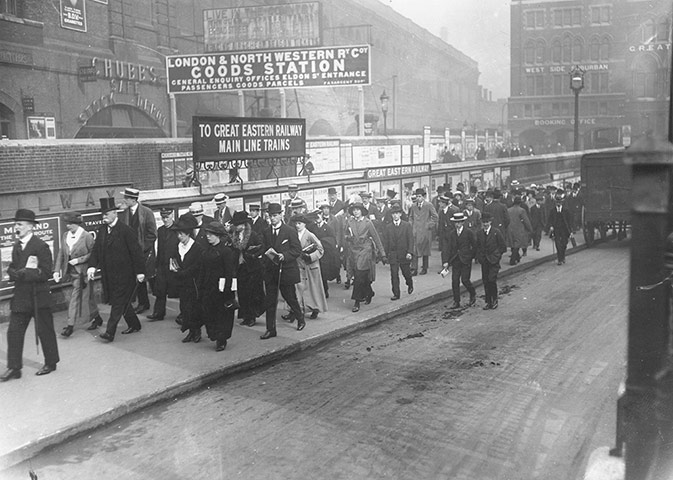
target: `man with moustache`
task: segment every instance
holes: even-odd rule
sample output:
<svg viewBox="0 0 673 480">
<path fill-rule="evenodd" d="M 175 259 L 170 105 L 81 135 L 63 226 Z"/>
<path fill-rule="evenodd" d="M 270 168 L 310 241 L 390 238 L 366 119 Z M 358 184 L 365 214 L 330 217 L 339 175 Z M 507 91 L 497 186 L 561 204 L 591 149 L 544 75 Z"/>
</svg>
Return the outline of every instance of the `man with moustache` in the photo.
<svg viewBox="0 0 673 480">
<path fill-rule="evenodd" d="M 136 290 L 136 283 L 143 283 L 145 279 L 145 263 L 140 245 L 133 229 L 119 220 L 114 198 L 101 198 L 100 203 L 103 216 L 103 225 L 98 229 L 87 273 L 89 281 L 93 280 L 97 268 L 101 268 L 104 301 L 112 306 L 105 333 L 99 334 L 99 339 L 111 343 L 115 337 L 117 326 L 123 315 L 129 327 L 121 334 L 129 334 L 141 331 L 141 325 L 135 311 L 131 305 L 132 298 Z"/>
<path fill-rule="evenodd" d="M 33 232 L 37 222 L 34 211 L 19 208 L 14 215 L 14 229 L 17 240 L 14 244 L 7 272 L 10 280 L 14 282 L 14 292 L 10 304 L 10 319 L 7 334 L 7 369 L 0 377 L 1 382 L 21 378 L 23 348 L 26 330 L 30 322 L 31 317 L 35 318 L 37 335 L 41 343 L 46 363 L 35 373 L 39 376 L 48 374 L 57 369 L 56 365 L 59 361 L 59 356 L 51 308 L 51 294 L 47 283 L 52 274 L 52 255 L 46 243 L 35 236 Z"/>
</svg>

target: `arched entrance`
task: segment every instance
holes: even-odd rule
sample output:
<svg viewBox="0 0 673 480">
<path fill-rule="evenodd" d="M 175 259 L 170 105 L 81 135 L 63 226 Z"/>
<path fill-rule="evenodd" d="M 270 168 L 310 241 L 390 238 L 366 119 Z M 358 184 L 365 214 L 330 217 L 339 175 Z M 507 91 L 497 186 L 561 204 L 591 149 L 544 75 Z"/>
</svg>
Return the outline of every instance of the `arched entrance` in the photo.
<svg viewBox="0 0 673 480">
<path fill-rule="evenodd" d="M 161 127 L 148 115 L 143 111 L 131 105 L 118 104 L 109 106 L 101 110 L 91 117 L 80 129 L 75 136 L 75 138 L 162 138 L 167 136 Z"/>
<path fill-rule="evenodd" d="M 13 111 L 4 104 L 0 103 L 0 138 L 16 138 L 15 125 L 15 116 Z"/>
</svg>

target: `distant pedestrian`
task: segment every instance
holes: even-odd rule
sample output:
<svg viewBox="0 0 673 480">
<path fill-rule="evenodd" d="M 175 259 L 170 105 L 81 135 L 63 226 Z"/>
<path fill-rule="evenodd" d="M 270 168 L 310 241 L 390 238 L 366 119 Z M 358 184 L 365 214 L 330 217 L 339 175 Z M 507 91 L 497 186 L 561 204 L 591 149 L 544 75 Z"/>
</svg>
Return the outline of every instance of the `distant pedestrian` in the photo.
<svg viewBox="0 0 673 480">
<path fill-rule="evenodd" d="M 253 229 L 252 221 L 247 212 L 243 211 L 235 211 L 231 222 L 234 229 L 232 241 L 232 247 L 235 253 L 237 262 L 237 289 L 239 306 L 238 317 L 241 321 L 241 325 L 254 326 L 257 318 L 265 312 L 264 304 L 265 296 L 264 292 L 262 256 L 264 250 L 263 237 Z"/>
<path fill-rule="evenodd" d="M 451 308 L 460 308 L 460 288 L 461 280 L 469 294 L 469 299 L 468 306 L 474 305 L 476 301 L 476 291 L 471 282 L 471 276 L 472 262 L 476 253 L 476 238 L 474 232 L 465 226 L 466 218 L 464 212 L 457 212 L 450 218 L 455 227 L 449 230 L 448 235 L 448 241 L 445 242 L 442 251 L 442 261 L 444 269 L 451 268 L 452 274 L 452 292 L 454 301 Z"/>
<path fill-rule="evenodd" d="M 194 228 L 193 236 L 194 240 L 201 245 L 204 250 L 208 248 L 209 244 L 206 233 L 205 227 L 216 220 L 209 215 L 205 215 L 203 204 L 200 202 L 194 202 L 190 204 L 188 213 L 192 214 L 196 220 L 198 226 Z"/>
<path fill-rule="evenodd" d="M 216 209 L 214 213 L 214 219 L 221 222 L 229 231 L 231 222 L 233 215 L 231 209 L 227 206 L 227 202 L 229 198 L 225 193 L 219 193 L 214 196 L 213 200 L 216 206 Z"/>
<path fill-rule="evenodd" d="M 170 283 L 175 283 L 179 295 L 180 305 L 179 309 L 182 314 L 181 332 L 189 331 L 188 335 L 181 341 L 185 343 L 191 342 L 198 343 L 201 339 L 201 327 L 202 321 L 201 308 L 197 299 L 199 291 L 197 281 L 202 262 L 203 250 L 200 244 L 196 243 L 192 236 L 197 222 L 191 214 L 187 213 L 181 216 L 171 229 L 176 232 L 178 243 L 177 250 L 169 261 L 169 275 L 175 279 Z"/>
<path fill-rule="evenodd" d="M 543 201 L 543 196 L 531 196 L 529 200 L 529 204 L 530 218 L 532 230 L 531 238 L 532 238 L 533 247 L 536 251 L 540 251 L 540 245 L 542 233 L 546 222 L 544 217 L 545 213 L 542 206 L 537 201 Z"/>
<path fill-rule="evenodd" d="M 260 239 L 263 238 L 263 233 L 269 225 L 261 214 L 261 209 L 260 204 L 249 204 L 249 210 L 250 222 L 253 233 L 254 232 L 258 235 Z"/>
<path fill-rule="evenodd" d="M 509 225 L 506 234 L 506 244 L 511 248 L 510 265 L 515 265 L 519 263 L 521 259 L 521 254 L 519 249 L 526 249 L 529 242 L 529 236 L 532 231 L 532 227 L 528 215 L 521 205 L 521 197 L 517 195 L 513 200 L 513 205 L 508 209 Z"/>
<path fill-rule="evenodd" d="M 259 338 L 266 340 L 277 336 L 276 317 L 278 294 L 280 293 L 290 307 L 291 312 L 298 323 L 297 329 L 302 331 L 305 326 L 304 316 L 297 299 L 295 286 L 300 280 L 299 268 L 297 264 L 297 259 L 301 254 L 301 246 L 296 229 L 282 222 L 283 214 L 283 207 L 277 203 L 270 203 L 268 209 L 271 224 L 264 234 L 264 271 L 266 319 L 266 332 Z"/>
<path fill-rule="evenodd" d="M 145 282 L 145 259 L 134 230 L 129 226 L 121 222 L 117 216 L 117 209 L 114 198 L 101 198 L 100 202 L 103 219 L 103 225 L 98 229 L 87 273 L 89 281 L 93 281 L 97 267 L 101 269 L 104 302 L 111 305 L 110 315 L 105 332 L 100 334 L 98 338 L 111 343 L 114 340 L 118 323 L 123 315 L 128 327 L 122 334 L 129 334 L 141 331 L 141 324 L 131 304 L 138 284 Z"/>
<path fill-rule="evenodd" d="M 477 235 L 477 242 L 476 259 L 481 265 L 482 277 L 485 293 L 486 304 L 483 308 L 484 310 L 495 309 L 498 307 L 498 294 L 497 279 L 500 268 L 500 261 L 502 256 L 507 250 L 505 239 L 501 231 L 493 226 L 493 216 L 489 213 L 482 214 L 482 229 Z"/>
<path fill-rule="evenodd" d="M 45 363 L 35 374 L 39 376 L 48 374 L 55 370 L 60 359 L 53 322 L 51 293 L 47 282 L 52 275 L 52 255 L 47 244 L 32 233 L 37 222 L 34 211 L 19 208 L 14 215 L 14 230 L 17 240 L 12 247 L 11 258 L 7 271 L 10 281 L 14 281 L 14 290 L 10 305 L 10 318 L 7 333 L 7 369 L 0 377 L 1 382 L 20 378 L 22 374 L 25 333 L 32 317 L 34 319 L 37 336 L 42 346 Z"/>
<path fill-rule="evenodd" d="M 235 294 L 233 287 L 237 265 L 236 255 L 231 246 L 231 241 L 225 228 L 221 222 L 214 220 L 203 228 L 209 245 L 202 255 L 201 266 L 197 282 L 198 290 L 198 300 L 202 308 L 202 321 L 205 326 L 209 339 L 216 342 L 215 351 L 223 351 L 232 335 L 236 304 Z"/>
<path fill-rule="evenodd" d="M 156 260 L 155 253 L 155 243 L 157 236 L 157 228 L 154 214 L 150 208 L 139 203 L 140 190 L 133 188 L 126 188 L 123 192 L 123 203 L 127 208 L 119 214 L 120 221 L 131 227 L 136 234 L 137 240 L 141 247 L 145 264 L 144 274 L 148 279 L 154 277 Z M 137 294 L 138 304 L 134 311 L 139 314 L 150 309 L 150 304 L 146 282 L 140 282 L 137 287 Z"/>
<path fill-rule="evenodd" d="M 384 250 L 387 254 L 390 265 L 391 283 L 393 296 L 391 298 L 392 301 L 399 300 L 401 295 L 400 286 L 399 271 L 401 270 L 407 286 L 407 290 L 408 294 L 412 294 L 414 289 L 413 279 L 410 266 L 413 256 L 414 249 L 412 228 L 409 223 L 401 219 L 403 211 L 399 204 L 395 204 L 390 209 L 392 220 L 391 224 L 386 224 L 383 239 Z"/>
<path fill-rule="evenodd" d="M 427 274 L 429 263 L 429 259 L 431 252 L 431 246 L 433 231 L 437 225 L 438 215 L 432 204 L 426 200 L 426 191 L 422 188 L 418 188 L 415 193 L 416 195 L 416 204 L 409 207 L 409 220 L 411 224 L 414 237 L 415 254 L 412 263 L 412 275 L 418 274 L 423 275 Z M 422 267 L 420 272 L 418 272 L 418 258 L 422 257 Z"/>
<path fill-rule="evenodd" d="M 68 310 L 67 325 L 61 333 L 63 337 L 71 336 L 76 325 L 91 322 L 102 325 L 101 319 L 93 290 L 93 283 L 87 281 L 86 274 L 88 263 L 94 244 L 94 236 L 82 227 L 82 216 L 76 212 L 68 212 L 62 216 L 67 231 L 62 237 L 59 251 L 56 257 L 53 276 L 54 281 L 58 284 L 61 280 L 72 281 L 72 287 Z"/>
<path fill-rule="evenodd" d="M 328 282 L 332 280 L 339 280 L 341 261 L 337 243 L 336 234 L 333 227 L 327 221 L 330 217 L 329 213 L 330 205 L 324 204 L 321 209 L 322 213 L 317 216 L 315 224 L 315 235 L 321 243 L 325 252 L 320 259 L 320 266 L 323 288 L 325 293 L 325 297 L 329 299 L 329 289 Z M 327 211 L 327 217 L 325 217 L 325 211 Z"/>
<path fill-rule="evenodd" d="M 550 211 L 548 219 L 549 233 L 554 242 L 557 253 L 557 265 L 565 264 L 567 244 L 572 234 L 571 227 L 571 214 L 569 210 L 564 204 L 564 197 L 563 193 L 557 193 L 555 197 L 555 205 Z"/>
</svg>

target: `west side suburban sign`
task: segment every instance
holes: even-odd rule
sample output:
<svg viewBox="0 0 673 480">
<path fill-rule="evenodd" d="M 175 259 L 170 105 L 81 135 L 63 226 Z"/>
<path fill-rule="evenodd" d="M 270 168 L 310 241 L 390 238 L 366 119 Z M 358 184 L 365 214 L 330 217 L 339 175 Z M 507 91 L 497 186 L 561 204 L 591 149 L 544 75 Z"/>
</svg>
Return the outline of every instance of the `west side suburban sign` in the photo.
<svg viewBox="0 0 673 480">
<path fill-rule="evenodd" d="M 193 117 L 193 142 L 194 162 L 197 163 L 289 157 L 305 157 L 306 134 L 305 119 L 291 118 L 252 118 L 230 117 Z"/>
<path fill-rule="evenodd" d="M 168 56 L 166 60 L 168 94 L 203 93 L 217 91 L 313 87 L 363 85 L 370 85 L 370 49 L 369 45 L 312 48 L 204 54 Z"/>
</svg>

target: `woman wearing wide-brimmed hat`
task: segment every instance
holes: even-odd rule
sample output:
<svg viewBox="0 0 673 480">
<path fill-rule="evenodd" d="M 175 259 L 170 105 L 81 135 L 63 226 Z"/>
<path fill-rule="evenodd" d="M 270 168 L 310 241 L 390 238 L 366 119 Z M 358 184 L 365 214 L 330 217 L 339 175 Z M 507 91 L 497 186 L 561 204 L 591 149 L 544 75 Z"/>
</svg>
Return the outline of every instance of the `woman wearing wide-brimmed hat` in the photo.
<svg viewBox="0 0 673 480">
<path fill-rule="evenodd" d="M 177 255 L 169 260 L 169 274 L 174 280 L 177 285 L 180 303 L 180 311 L 182 315 L 181 331 L 190 333 L 181 341 L 185 343 L 191 342 L 198 343 L 201 339 L 201 322 L 200 307 L 197 300 L 198 292 L 196 280 L 200 269 L 203 252 L 201 245 L 194 241 L 194 230 L 197 226 L 197 221 L 191 213 L 181 215 L 178 220 L 171 228 L 177 232 L 178 242 Z"/>
<path fill-rule="evenodd" d="M 232 241 L 232 245 L 237 257 L 237 287 L 239 307 L 238 318 L 242 320 L 241 325 L 252 326 L 256 324 L 256 318 L 265 312 L 264 303 L 265 299 L 263 279 L 263 268 L 261 258 L 263 247 L 263 239 L 252 228 L 252 220 L 246 211 L 235 211 L 231 220 L 234 230 Z"/>
<path fill-rule="evenodd" d="M 368 212 L 362 203 L 356 202 L 348 205 L 348 211 L 352 217 L 347 220 L 345 227 L 345 237 L 349 258 L 348 263 L 353 266 L 354 273 L 352 297 L 354 301 L 353 312 L 359 311 L 361 303 L 369 304 L 374 294 L 371 285 L 375 278 L 377 255 L 387 262 L 385 250 L 378 234 L 372 222 L 367 218 Z"/>
<path fill-rule="evenodd" d="M 236 304 L 235 294 L 232 288 L 234 279 L 236 275 L 237 260 L 235 251 L 231 246 L 231 240 L 224 226 L 218 221 L 213 221 L 203 227 L 209 245 L 203 254 L 198 282 L 199 296 L 203 311 L 203 319 L 209 339 L 216 342 L 216 351 L 224 350 L 232 333 Z"/>
</svg>

